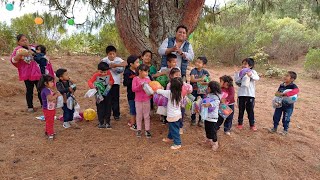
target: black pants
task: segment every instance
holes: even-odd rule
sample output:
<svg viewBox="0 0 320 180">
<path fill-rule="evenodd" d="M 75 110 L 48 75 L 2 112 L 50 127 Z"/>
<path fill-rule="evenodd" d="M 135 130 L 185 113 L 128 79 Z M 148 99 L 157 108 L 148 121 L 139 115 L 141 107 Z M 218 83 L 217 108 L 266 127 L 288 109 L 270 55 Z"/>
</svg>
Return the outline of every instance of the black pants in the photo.
<svg viewBox="0 0 320 180">
<path fill-rule="evenodd" d="M 197 98 L 199 95 L 202 99 L 204 96 L 204 94 L 198 94 L 197 91 L 198 90 L 196 90 L 192 92 L 192 94 L 197 100 Z M 191 116 L 191 120 L 192 122 L 196 122 L 196 114 L 192 114 Z M 199 112 L 199 123 L 201 120 L 201 116 Z"/>
<path fill-rule="evenodd" d="M 68 108 L 66 103 L 65 102 L 62 108 L 63 112 L 63 116 L 64 122 L 68 122 L 73 120 L 74 113 L 74 109 L 72 110 L 71 110 Z"/>
<path fill-rule="evenodd" d="M 247 112 L 250 126 L 254 126 L 255 123 L 254 112 L 255 99 L 254 97 L 240 96 L 242 97 L 238 97 L 239 114 L 238 117 L 238 124 L 241 125 L 243 124 L 243 119 L 245 109 Z"/>
<path fill-rule="evenodd" d="M 26 99 L 28 107 L 29 108 L 33 108 L 33 93 L 34 87 L 35 85 L 38 92 L 38 97 L 40 101 L 41 106 L 42 105 L 41 94 L 37 87 L 38 83 L 38 81 L 33 81 L 25 80 L 24 83 L 25 81 L 26 91 Z"/>
<path fill-rule="evenodd" d="M 97 108 L 98 119 L 100 124 L 102 125 L 108 123 L 106 124 L 110 124 L 111 110 L 112 100 L 111 95 L 109 92 L 108 96 L 104 96 L 104 100 L 102 101 L 98 104 L 96 104 Z"/>
<path fill-rule="evenodd" d="M 108 97 L 110 96 L 112 104 L 111 103 L 113 115 L 115 117 L 119 117 L 120 115 L 119 98 L 120 100 L 120 85 L 116 84 L 114 84 L 111 89 L 108 95 Z"/>
<path fill-rule="evenodd" d="M 216 122 L 211 122 L 206 120 L 204 121 L 205 127 L 206 136 L 208 139 L 212 139 L 213 142 L 217 142 L 217 133 L 216 126 Z"/>
</svg>

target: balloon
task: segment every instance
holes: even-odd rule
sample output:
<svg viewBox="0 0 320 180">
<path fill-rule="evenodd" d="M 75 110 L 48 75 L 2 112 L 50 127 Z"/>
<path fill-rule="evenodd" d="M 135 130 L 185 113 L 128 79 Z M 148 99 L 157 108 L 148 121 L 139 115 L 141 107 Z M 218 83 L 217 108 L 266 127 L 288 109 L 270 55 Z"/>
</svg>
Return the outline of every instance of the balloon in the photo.
<svg viewBox="0 0 320 180">
<path fill-rule="evenodd" d="M 244 77 L 247 72 L 251 72 L 251 69 L 249 68 L 243 68 L 239 73 L 239 77 L 242 78 Z"/>
<path fill-rule="evenodd" d="M 68 19 L 67 22 L 69 25 L 74 25 L 75 24 L 74 19 Z"/>
<path fill-rule="evenodd" d="M 188 94 L 192 93 L 193 87 L 192 89 L 192 85 L 185 83 L 184 82 L 182 89 L 182 95 L 183 97 L 187 95 Z"/>
<path fill-rule="evenodd" d="M 28 52 L 28 50 L 24 48 L 19 48 L 21 49 L 18 49 L 16 53 L 19 54 L 23 53 Z"/>
<path fill-rule="evenodd" d="M 169 79 L 167 75 L 163 75 L 158 77 L 157 76 L 156 81 L 158 81 L 161 85 L 161 86 L 165 88 L 167 85 L 169 81 Z"/>
<path fill-rule="evenodd" d="M 43 24 L 43 19 L 40 17 L 36 17 L 34 21 L 35 23 L 35 24 L 39 25 Z"/>
<path fill-rule="evenodd" d="M 228 94 L 226 92 L 222 92 L 222 96 L 221 99 L 223 99 L 227 98 Z"/>
<path fill-rule="evenodd" d="M 90 121 L 94 120 L 97 115 L 96 111 L 94 109 L 88 108 L 90 109 L 86 109 L 83 113 L 83 116 L 85 120 Z"/>
<path fill-rule="evenodd" d="M 167 98 L 164 96 L 160 94 L 155 93 L 153 96 L 153 100 L 156 105 L 159 106 L 167 106 L 168 102 L 168 98 Z"/>
<path fill-rule="evenodd" d="M 193 33 L 191 33 L 188 38 L 190 41 L 193 37 Z"/>
<path fill-rule="evenodd" d="M 296 95 L 290 96 L 284 96 L 283 98 L 283 102 L 288 104 L 292 104 L 296 102 L 298 98 L 297 93 Z M 292 91 L 292 89 L 287 89 L 282 93 L 286 93 Z"/>
<path fill-rule="evenodd" d="M 157 81 L 151 81 L 150 80 L 149 85 L 152 89 L 155 93 L 158 89 L 162 89 L 162 85 Z"/>
<path fill-rule="evenodd" d="M 12 11 L 14 9 L 14 5 L 10 3 L 8 4 L 6 4 L 6 8 L 8 11 Z"/>
</svg>

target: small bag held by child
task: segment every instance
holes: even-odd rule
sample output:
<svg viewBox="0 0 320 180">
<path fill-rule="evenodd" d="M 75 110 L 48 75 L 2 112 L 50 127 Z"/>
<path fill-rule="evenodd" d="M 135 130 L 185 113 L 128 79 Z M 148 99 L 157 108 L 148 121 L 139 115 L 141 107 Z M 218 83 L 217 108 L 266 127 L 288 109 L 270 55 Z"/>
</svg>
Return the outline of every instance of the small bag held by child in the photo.
<svg viewBox="0 0 320 180">
<path fill-rule="evenodd" d="M 225 119 L 231 114 L 232 114 L 233 110 L 227 105 L 226 104 L 220 103 L 218 113 L 221 117 Z"/>
<path fill-rule="evenodd" d="M 72 94 L 71 96 L 67 98 L 67 108 L 71 110 L 73 110 L 76 104 L 76 101 L 74 96 Z"/>
<path fill-rule="evenodd" d="M 282 107 L 282 103 L 283 99 L 282 97 L 275 96 L 272 101 L 272 104 L 273 108 L 281 108 Z"/>
<path fill-rule="evenodd" d="M 148 83 L 143 83 L 142 87 L 143 85 L 143 89 L 148 96 L 149 94 L 149 96 L 154 94 L 154 91 L 153 90 Z"/>
<path fill-rule="evenodd" d="M 63 96 L 61 95 L 57 97 L 56 109 L 57 108 L 62 108 L 63 106 Z"/>
</svg>

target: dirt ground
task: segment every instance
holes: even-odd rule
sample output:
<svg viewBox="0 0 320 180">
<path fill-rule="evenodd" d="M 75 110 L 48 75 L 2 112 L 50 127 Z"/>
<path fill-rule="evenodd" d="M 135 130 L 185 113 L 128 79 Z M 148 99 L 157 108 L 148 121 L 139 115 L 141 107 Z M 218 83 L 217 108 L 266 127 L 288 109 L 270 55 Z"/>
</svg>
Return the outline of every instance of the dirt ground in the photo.
<svg viewBox="0 0 320 180">
<path fill-rule="evenodd" d="M 218 134 L 219 150 L 214 152 L 199 143 L 203 140 L 204 130 L 199 127 L 190 126 L 190 116 L 186 117 L 185 132 L 182 136 L 183 147 L 179 150 L 171 150 L 169 144 L 165 144 L 160 140 L 167 135 L 167 127 L 162 125 L 157 115 L 152 116 L 151 132 L 153 136 L 150 140 L 143 137 L 139 139 L 135 137 L 135 133 L 126 125 L 129 118 L 125 87 L 121 89 L 121 121 L 112 121 L 113 130 L 97 129 L 97 120 L 88 122 L 84 121 L 80 122 L 81 129 L 64 129 L 60 121 L 55 122 L 57 137 L 55 141 L 50 144 L 44 135 L 44 122 L 34 118 L 42 114 L 40 109 L 35 113 L 26 113 L 26 107 L 24 83 L 18 81 L 17 70 L 10 63 L 7 56 L 5 60 L 1 60 L 0 77 L 0 146 L 0 179 L 143 179 L 301 179 L 320 179 L 320 124 L 318 107 L 320 87 L 319 80 L 313 80 L 304 73 L 301 62 L 289 68 L 298 72 L 297 84 L 301 90 L 298 102 L 296 103 L 289 130 L 289 134 L 285 137 L 277 134 L 269 134 L 266 129 L 271 127 L 273 111 L 271 104 L 272 98 L 280 83 L 280 79 L 263 78 L 257 82 L 255 115 L 258 132 L 250 132 L 247 119 L 245 119 L 245 128 L 241 131 L 235 128 L 237 117 L 237 106 L 231 136 L 226 136 L 221 130 Z M 95 108 L 94 99 L 88 99 L 82 98 L 88 89 L 86 82 L 95 71 L 99 57 L 65 57 L 51 59 L 55 69 L 63 67 L 68 69 L 72 79 L 78 85 L 76 95 L 82 110 L 89 108 Z M 232 74 L 233 68 L 213 67 L 210 71 L 214 80 L 225 74 Z M 34 100 L 35 106 L 39 108 L 40 104 L 35 95 Z M 62 110 L 58 110 L 56 114 L 61 115 Z"/>
</svg>

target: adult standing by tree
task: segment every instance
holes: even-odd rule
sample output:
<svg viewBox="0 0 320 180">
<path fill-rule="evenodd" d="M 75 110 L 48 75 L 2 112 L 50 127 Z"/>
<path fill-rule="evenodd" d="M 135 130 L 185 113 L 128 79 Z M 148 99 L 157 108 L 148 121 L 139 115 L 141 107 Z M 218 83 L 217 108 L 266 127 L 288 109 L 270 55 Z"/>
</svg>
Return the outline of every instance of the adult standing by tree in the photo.
<svg viewBox="0 0 320 180">
<path fill-rule="evenodd" d="M 10 58 L 11 63 L 18 69 L 19 80 L 24 81 L 26 89 L 26 99 L 28 107 L 28 112 L 34 112 L 33 99 L 33 94 L 34 86 L 38 87 L 37 86 L 39 80 L 40 80 L 41 76 L 41 72 L 39 67 L 35 61 L 33 59 L 31 47 L 29 43 L 28 39 L 25 35 L 21 34 L 20 33 L 17 37 L 17 43 L 18 45 L 14 50 Z M 38 90 L 38 97 L 40 101 L 40 103 L 42 103 L 40 93 Z"/>
<path fill-rule="evenodd" d="M 184 79 L 186 77 L 186 73 L 187 67 L 190 61 L 192 61 L 194 57 L 194 53 L 192 47 L 192 46 L 187 40 L 188 27 L 181 25 L 176 28 L 176 32 L 175 37 L 170 37 L 165 39 L 159 48 L 158 53 L 162 56 L 161 61 L 161 67 L 167 67 L 167 63 L 166 56 L 167 55 L 171 53 L 177 55 L 177 65 L 181 70 L 181 74 Z"/>
</svg>

